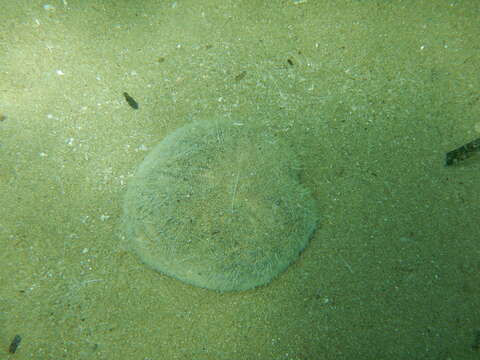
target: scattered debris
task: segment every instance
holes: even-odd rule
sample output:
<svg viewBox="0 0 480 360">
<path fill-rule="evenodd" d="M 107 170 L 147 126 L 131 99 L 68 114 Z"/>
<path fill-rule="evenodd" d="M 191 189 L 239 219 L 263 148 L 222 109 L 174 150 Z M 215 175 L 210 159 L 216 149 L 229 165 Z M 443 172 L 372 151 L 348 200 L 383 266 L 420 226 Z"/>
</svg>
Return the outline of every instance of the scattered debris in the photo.
<svg viewBox="0 0 480 360">
<path fill-rule="evenodd" d="M 472 350 L 477 351 L 477 352 L 480 351 L 480 330 L 476 330 L 474 334 L 474 339 L 472 345 Z"/>
<path fill-rule="evenodd" d="M 466 144 L 451 151 L 446 153 L 446 157 L 445 166 L 449 166 L 455 164 L 460 161 L 464 160 L 474 155 L 474 153 L 480 151 L 480 138 L 478 138 Z"/>
<path fill-rule="evenodd" d="M 13 354 L 14 353 L 18 350 L 17 349 L 21 342 L 22 338 L 19 334 L 15 335 L 15 336 L 10 344 L 9 349 L 9 353 Z"/>
<path fill-rule="evenodd" d="M 247 73 L 246 71 L 243 71 L 241 72 L 235 76 L 235 81 L 239 81 L 243 79 L 243 77 L 244 79 Z"/>
<path fill-rule="evenodd" d="M 124 92 L 123 95 L 125 98 L 125 99 L 131 108 L 132 107 L 134 109 L 139 109 L 139 105 L 136 100 L 131 97 L 127 92 Z"/>
<path fill-rule="evenodd" d="M 53 5 L 49 4 L 44 4 L 43 7 L 44 10 L 47 11 L 54 12 L 56 9 Z"/>
</svg>

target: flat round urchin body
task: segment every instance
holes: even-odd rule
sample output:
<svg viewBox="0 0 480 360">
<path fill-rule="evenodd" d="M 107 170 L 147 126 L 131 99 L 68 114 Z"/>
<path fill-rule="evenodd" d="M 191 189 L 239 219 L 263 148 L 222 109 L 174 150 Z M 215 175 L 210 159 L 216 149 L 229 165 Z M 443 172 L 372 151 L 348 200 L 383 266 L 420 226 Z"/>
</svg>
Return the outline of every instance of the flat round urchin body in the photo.
<svg viewBox="0 0 480 360">
<path fill-rule="evenodd" d="M 160 272 L 197 286 L 220 291 L 232 291 L 245 290 L 267 283 L 291 264 L 306 245 L 316 226 L 317 216 L 315 205 L 309 193 L 299 181 L 297 161 L 289 146 L 275 133 L 260 125 L 242 125 L 223 120 L 194 122 L 179 129 L 170 134 L 151 151 L 140 165 L 128 187 L 124 203 L 123 227 L 132 248 L 147 265 Z"/>
</svg>

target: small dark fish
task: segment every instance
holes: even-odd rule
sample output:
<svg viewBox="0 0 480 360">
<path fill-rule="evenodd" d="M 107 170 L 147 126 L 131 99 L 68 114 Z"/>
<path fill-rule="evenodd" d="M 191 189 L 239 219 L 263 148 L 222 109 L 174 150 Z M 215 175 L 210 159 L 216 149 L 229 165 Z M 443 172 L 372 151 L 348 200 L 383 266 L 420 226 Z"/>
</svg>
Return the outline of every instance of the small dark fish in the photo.
<svg viewBox="0 0 480 360">
<path fill-rule="evenodd" d="M 139 105 L 135 99 L 134 99 L 126 92 L 124 92 L 123 95 L 125 98 L 125 99 L 131 108 L 132 107 L 134 109 L 139 109 Z"/>
<path fill-rule="evenodd" d="M 9 347 L 9 353 L 13 354 L 14 353 L 15 353 L 18 347 L 19 346 L 22 339 L 20 335 L 17 334 L 13 339 Z"/>
</svg>

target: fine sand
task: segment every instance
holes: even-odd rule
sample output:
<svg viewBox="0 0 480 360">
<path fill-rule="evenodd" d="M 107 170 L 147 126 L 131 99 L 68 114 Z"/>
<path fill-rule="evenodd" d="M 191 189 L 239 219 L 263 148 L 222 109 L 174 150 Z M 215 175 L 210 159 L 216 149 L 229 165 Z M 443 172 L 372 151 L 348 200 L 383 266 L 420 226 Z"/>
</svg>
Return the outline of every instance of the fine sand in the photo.
<svg viewBox="0 0 480 360">
<path fill-rule="evenodd" d="M 448 1 L 414 0 L 389 1 L 325 0 L 283 1 L 90 1 L 57 0 L 49 3 L 23 0 L 3 2 L 0 13 L 0 300 L 0 358 L 31 359 L 281 360 L 350 359 L 478 359 L 480 346 L 479 161 L 478 155 L 446 168 L 445 153 L 479 137 L 479 0 Z M 185 125 L 212 120 L 261 124 L 289 144 L 298 161 L 298 182 L 309 191 L 318 212 L 318 227 L 297 259 L 269 283 L 244 291 L 218 292 L 191 285 L 146 266 L 122 238 L 123 200 L 138 167 L 158 143 Z M 237 198 L 225 210 L 239 211 L 247 173 L 234 171 L 224 190 L 231 196 L 238 176 Z M 211 222 L 208 205 L 194 210 Z M 14 356 L 7 354 L 12 340 L 19 342 Z"/>
</svg>

